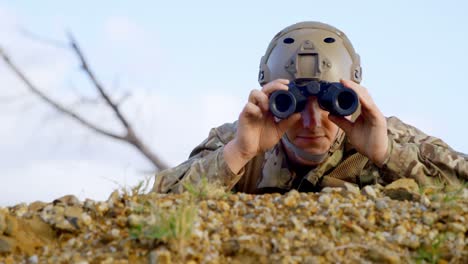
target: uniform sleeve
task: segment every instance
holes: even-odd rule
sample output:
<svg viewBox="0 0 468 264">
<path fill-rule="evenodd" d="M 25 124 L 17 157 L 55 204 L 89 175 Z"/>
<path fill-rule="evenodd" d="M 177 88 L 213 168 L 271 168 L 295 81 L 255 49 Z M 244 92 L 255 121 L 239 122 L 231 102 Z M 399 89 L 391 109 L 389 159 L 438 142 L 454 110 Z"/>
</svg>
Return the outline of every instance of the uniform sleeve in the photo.
<svg viewBox="0 0 468 264">
<path fill-rule="evenodd" d="M 208 182 L 217 183 L 225 186 L 226 190 L 231 190 L 239 180 L 245 171 L 241 170 L 238 174 L 234 174 L 230 169 L 226 163 L 223 154 L 224 147 L 228 142 L 234 138 L 236 127 L 236 123 L 228 123 L 212 129 L 207 139 L 206 139 L 191 152 L 188 160 L 177 166 L 157 173 L 155 177 L 155 182 L 153 186 L 153 191 L 160 193 L 180 193 L 184 191 L 184 184 L 198 185 L 204 177 Z"/>
<path fill-rule="evenodd" d="M 422 185 L 432 184 L 434 180 L 444 182 L 450 184 L 459 184 L 461 180 L 468 181 L 468 155 L 457 152 L 440 139 L 427 135 L 416 128 L 406 124 L 395 117 L 391 117 L 387 119 L 389 139 L 389 146 L 386 159 L 382 168 L 382 175 L 384 175 L 384 182 L 388 183 L 399 178 L 412 178 Z"/>
</svg>

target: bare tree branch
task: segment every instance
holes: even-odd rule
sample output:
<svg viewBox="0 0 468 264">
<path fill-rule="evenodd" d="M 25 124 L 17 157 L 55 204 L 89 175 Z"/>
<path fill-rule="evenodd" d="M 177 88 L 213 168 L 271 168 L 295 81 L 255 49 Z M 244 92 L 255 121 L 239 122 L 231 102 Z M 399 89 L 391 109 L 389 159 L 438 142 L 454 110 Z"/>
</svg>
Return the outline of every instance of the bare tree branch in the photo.
<svg viewBox="0 0 468 264">
<path fill-rule="evenodd" d="M 76 112 L 53 99 L 35 86 L 17 66 L 13 63 L 8 55 L 0 48 L 0 56 L 7 65 L 21 80 L 32 93 L 36 95 L 47 104 L 51 106 L 61 113 L 73 119 L 82 125 L 98 133 L 127 143 L 133 146 L 150 161 L 157 169 L 161 170 L 168 167 L 166 163 L 164 162 L 155 154 L 151 150 L 136 134 L 133 128 L 121 112 L 119 108 L 119 104 L 113 101 L 99 82 L 90 67 L 82 52 L 74 38 L 69 34 L 70 46 L 78 58 L 85 73 L 91 81 L 93 85 L 98 91 L 99 95 L 103 98 L 107 106 L 111 108 L 116 117 L 126 130 L 126 134 L 122 136 L 110 131 L 108 131 L 88 121 Z"/>
<path fill-rule="evenodd" d="M 72 118 L 81 124 L 99 133 L 113 138 L 122 140 L 126 137 L 124 137 L 105 130 L 94 125 L 86 120 L 78 114 L 70 110 L 58 102 L 48 96 L 41 91 L 35 86 L 32 83 L 26 76 L 16 65 L 12 63 L 8 55 L 0 47 L 0 54 L 2 58 L 9 68 L 17 75 L 30 91 L 39 97 L 48 104 L 54 108 L 58 111 Z"/>
<path fill-rule="evenodd" d="M 70 32 L 68 35 L 70 44 L 80 61 L 82 69 L 83 69 L 95 87 L 108 105 L 113 111 L 122 124 L 126 129 L 132 129 L 129 123 L 122 114 L 118 106 L 114 103 L 110 97 L 106 92 L 103 87 L 98 81 L 95 75 L 88 65 L 87 61 L 77 43 Z"/>
<path fill-rule="evenodd" d="M 81 64 L 82 69 L 83 69 L 108 106 L 112 109 L 117 118 L 127 131 L 124 141 L 126 141 L 135 147 L 146 157 L 159 169 L 164 169 L 168 167 L 166 163 L 162 161 L 159 157 L 150 150 L 136 134 L 134 130 L 130 124 L 121 112 L 117 103 L 112 100 L 96 77 L 94 73 L 89 66 L 78 44 L 70 32 L 68 35 L 71 46 L 74 51 L 79 59 Z"/>
<path fill-rule="evenodd" d="M 42 43 L 62 49 L 66 49 L 68 48 L 67 43 L 66 43 L 51 39 L 40 36 L 26 29 L 27 28 L 20 27 L 19 30 L 23 35 L 24 36 L 31 39 L 36 41 Z"/>
</svg>

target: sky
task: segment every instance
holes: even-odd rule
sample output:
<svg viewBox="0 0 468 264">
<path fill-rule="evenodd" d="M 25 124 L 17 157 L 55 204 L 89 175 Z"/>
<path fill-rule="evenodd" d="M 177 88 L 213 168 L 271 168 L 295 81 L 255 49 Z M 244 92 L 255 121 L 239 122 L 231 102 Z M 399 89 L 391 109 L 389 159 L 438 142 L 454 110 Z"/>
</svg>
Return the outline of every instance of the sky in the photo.
<svg viewBox="0 0 468 264">
<path fill-rule="evenodd" d="M 0 0 L 0 46 L 40 89 L 102 126 L 120 132 L 124 130 L 103 105 L 77 104 L 77 95 L 92 99 L 97 98 L 95 90 L 81 70 L 77 59 L 67 46 L 67 33 L 73 34 L 86 56 L 91 67 L 105 87 L 116 98 L 127 98 L 121 107 L 141 138 L 167 163 L 174 166 L 184 161 L 192 149 L 206 137 L 211 128 L 236 120 L 251 90 L 259 88 L 257 78 L 259 62 L 273 36 L 284 27 L 300 21 L 319 21 L 333 25 L 345 32 L 360 55 L 363 72 L 363 84 L 385 116 L 395 116 L 431 135 L 441 138 L 457 151 L 468 153 L 466 110 L 467 91 L 464 87 L 468 57 L 467 5 L 465 1 L 367 1 L 363 0 L 347 1 L 243 1 L 95 1 L 10 1 Z M 29 93 L 22 82 L 0 60 L 0 207 L 39 200 L 48 202 L 67 194 L 74 194 L 80 199 L 105 200 L 114 189 L 131 187 L 152 176 L 152 165 L 131 147 L 95 134 L 61 115 Z"/>
</svg>

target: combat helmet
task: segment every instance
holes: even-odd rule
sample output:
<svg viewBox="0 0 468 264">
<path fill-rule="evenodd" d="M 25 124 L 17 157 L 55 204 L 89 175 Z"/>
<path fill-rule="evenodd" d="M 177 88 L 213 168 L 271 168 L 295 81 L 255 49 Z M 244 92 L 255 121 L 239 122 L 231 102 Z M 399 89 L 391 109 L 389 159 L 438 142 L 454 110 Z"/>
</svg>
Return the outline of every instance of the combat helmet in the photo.
<svg viewBox="0 0 468 264">
<path fill-rule="evenodd" d="M 290 26 L 277 33 L 270 43 L 266 51 L 265 55 L 261 57 L 258 79 L 260 86 L 276 79 L 281 78 L 292 80 L 312 80 L 334 82 L 338 82 L 341 78 L 353 80 L 358 83 L 361 81 L 362 71 L 360 64 L 360 57 L 355 51 L 351 43 L 345 34 L 336 28 L 327 24 L 316 22 L 301 22 Z"/>
</svg>

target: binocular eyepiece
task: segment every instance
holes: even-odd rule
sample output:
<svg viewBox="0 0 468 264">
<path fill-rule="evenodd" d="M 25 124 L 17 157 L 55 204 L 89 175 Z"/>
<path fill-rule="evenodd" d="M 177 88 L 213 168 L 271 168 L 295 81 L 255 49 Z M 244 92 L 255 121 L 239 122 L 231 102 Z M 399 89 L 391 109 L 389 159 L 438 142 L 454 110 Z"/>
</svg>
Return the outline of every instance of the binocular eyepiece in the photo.
<svg viewBox="0 0 468 264">
<path fill-rule="evenodd" d="M 316 96 L 320 107 L 334 115 L 343 116 L 348 116 L 355 112 L 358 106 L 359 102 L 357 94 L 351 89 L 346 88 L 340 83 L 335 83 L 319 81 L 310 81 L 303 85 L 299 85 L 292 81 L 288 85 L 288 91 L 278 90 L 272 93 L 269 99 L 269 107 L 272 114 L 278 118 L 283 119 L 287 118 L 294 113 L 303 111 L 306 105 L 308 96 Z"/>
</svg>

